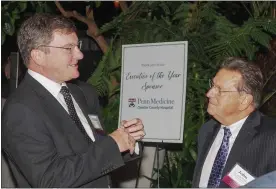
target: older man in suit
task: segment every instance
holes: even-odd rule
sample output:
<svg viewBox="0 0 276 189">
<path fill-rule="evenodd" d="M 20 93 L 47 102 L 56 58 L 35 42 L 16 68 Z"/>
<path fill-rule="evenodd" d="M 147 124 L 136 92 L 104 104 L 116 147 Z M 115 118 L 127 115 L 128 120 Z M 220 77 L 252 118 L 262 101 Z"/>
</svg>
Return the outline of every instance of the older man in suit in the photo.
<svg viewBox="0 0 276 189">
<path fill-rule="evenodd" d="M 249 177 L 254 178 L 263 175 L 276 169 L 276 120 L 265 116 L 257 110 L 261 100 L 261 93 L 263 86 L 263 77 L 259 68 L 254 64 L 240 58 L 227 58 L 216 75 L 210 82 L 210 89 L 207 94 L 209 102 L 207 111 L 213 118 L 202 126 L 199 132 L 198 139 L 198 157 L 194 173 L 193 183 L 193 187 L 209 187 L 213 188 L 220 187 L 230 187 L 232 182 L 238 186 L 243 185 L 250 181 Z M 228 173 L 238 171 L 234 174 L 244 177 L 240 173 L 244 174 L 246 178 L 242 182 Z"/>
<path fill-rule="evenodd" d="M 91 188 L 100 187 L 110 187 L 110 182 L 108 174 L 112 171 L 124 165 L 124 160 L 121 153 L 126 152 L 134 153 L 136 141 L 142 138 L 145 134 L 141 120 L 135 119 L 123 122 L 120 128 L 109 135 L 98 132 L 97 119 L 97 111 L 93 110 L 91 97 L 82 86 L 66 82 L 79 76 L 78 65 L 78 60 L 82 59 L 83 55 L 78 44 L 75 25 L 71 21 L 64 17 L 46 14 L 36 14 L 23 23 L 18 33 L 18 45 L 24 62 L 28 68 L 28 72 L 19 87 L 7 100 L 2 115 L 2 146 L 8 158 L 17 183 L 17 187 L 87 187 Z"/>
</svg>

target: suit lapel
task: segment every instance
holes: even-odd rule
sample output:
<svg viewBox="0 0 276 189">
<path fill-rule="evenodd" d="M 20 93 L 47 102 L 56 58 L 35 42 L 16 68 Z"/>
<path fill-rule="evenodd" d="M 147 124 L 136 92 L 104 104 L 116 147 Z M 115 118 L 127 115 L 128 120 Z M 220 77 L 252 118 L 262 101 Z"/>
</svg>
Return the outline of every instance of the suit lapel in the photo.
<svg viewBox="0 0 276 189">
<path fill-rule="evenodd" d="M 94 126 L 91 121 L 89 117 L 88 118 L 89 113 L 86 100 L 85 99 L 84 95 L 78 86 L 77 86 L 73 84 L 68 83 L 67 85 L 72 95 L 78 104 L 84 115 L 86 119 L 94 134 L 95 136 L 95 130 Z"/>
<path fill-rule="evenodd" d="M 58 122 L 60 126 L 65 132 L 73 133 L 76 135 L 80 135 L 77 137 L 82 137 L 82 133 L 78 130 L 73 120 L 72 120 L 67 112 L 52 94 L 44 87 L 37 81 L 31 76 L 27 73 L 26 73 L 24 81 L 30 85 L 32 90 L 34 90 L 38 96 L 43 99 L 40 102 L 44 104 L 45 110 L 47 114 L 47 116 L 51 116 L 54 114 L 54 119 L 55 117 L 56 122 Z M 65 128 L 63 128 L 63 125 L 65 125 Z M 54 113 L 53 112 L 54 109 Z"/>
<path fill-rule="evenodd" d="M 253 140 L 255 136 L 258 132 L 258 126 L 260 126 L 261 118 L 260 112 L 256 111 L 249 115 L 249 116 L 243 125 L 233 145 L 230 153 L 228 157 L 227 162 L 224 169 L 222 174 L 222 178 L 234 167 L 236 163 L 246 161 L 246 160 L 241 159 L 241 155 L 247 147 L 249 143 Z M 221 182 L 220 187 L 229 187 L 223 182 Z"/>
<path fill-rule="evenodd" d="M 193 187 L 198 187 L 199 185 L 201 175 L 203 166 L 206 158 L 211 147 L 218 132 L 220 128 L 220 124 L 218 123 L 216 123 L 213 127 L 211 131 L 207 134 L 206 139 L 203 146 L 202 151 L 199 155 L 198 160 L 197 166 L 195 170 L 195 173 L 198 173 L 196 179 L 196 180 Z"/>
<path fill-rule="evenodd" d="M 49 112 L 47 116 L 50 116 L 53 112 L 55 109 L 54 114 L 57 121 L 61 127 L 64 125 L 63 129 L 62 127 L 64 133 L 65 132 L 73 134 L 78 138 L 83 138 L 84 141 L 84 139 L 83 135 L 76 125 L 67 112 L 57 100 L 50 92 L 31 76 L 30 76 L 27 72 L 24 80 L 30 85 L 31 85 L 32 90 L 36 91 L 37 95 L 41 97 L 42 98 L 41 102 L 45 105 L 46 109 L 45 108 L 46 112 Z M 84 105 L 82 104 L 85 104 L 81 98 L 80 94 L 76 91 L 80 89 L 76 89 L 69 84 L 68 88 L 74 97 L 79 106 L 83 112 L 83 113 L 87 120 L 94 134 L 94 128 L 89 118 L 86 110 Z"/>
<path fill-rule="evenodd" d="M 52 110 L 54 109 L 56 113 L 63 117 L 67 117 L 70 118 L 70 117 L 66 111 L 60 104 L 54 96 L 44 87 L 37 81 L 31 76 L 30 76 L 27 72 L 25 77 L 27 82 L 31 85 L 33 90 L 42 98 L 43 98 L 43 103 Z"/>
</svg>

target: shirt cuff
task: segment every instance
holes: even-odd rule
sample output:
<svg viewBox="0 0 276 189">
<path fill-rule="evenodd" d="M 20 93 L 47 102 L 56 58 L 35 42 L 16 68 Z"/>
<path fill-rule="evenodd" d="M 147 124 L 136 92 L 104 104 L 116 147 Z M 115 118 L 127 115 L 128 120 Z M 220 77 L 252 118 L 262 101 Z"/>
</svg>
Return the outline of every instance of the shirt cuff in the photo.
<svg viewBox="0 0 276 189">
<path fill-rule="evenodd" d="M 138 155 L 139 155 L 139 145 L 137 141 L 135 144 L 135 148 L 134 152 Z"/>
</svg>

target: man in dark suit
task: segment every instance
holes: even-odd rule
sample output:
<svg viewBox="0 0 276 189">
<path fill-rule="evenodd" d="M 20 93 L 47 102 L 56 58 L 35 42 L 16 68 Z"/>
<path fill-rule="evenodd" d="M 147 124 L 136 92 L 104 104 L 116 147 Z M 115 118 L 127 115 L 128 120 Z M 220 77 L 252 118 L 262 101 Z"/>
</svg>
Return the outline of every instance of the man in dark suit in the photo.
<svg viewBox="0 0 276 189">
<path fill-rule="evenodd" d="M 199 132 L 198 139 L 198 157 L 194 173 L 193 183 L 193 187 L 228 187 L 234 183 L 238 186 L 244 185 L 250 181 L 250 177 L 254 178 L 263 175 L 276 169 L 276 120 L 263 115 L 257 110 L 261 100 L 261 93 L 263 86 L 263 77 L 259 68 L 254 64 L 240 58 L 228 58 L 223 63 L 220 69 L 216 75 L 210 82 L 210 89 L 207 94 L 209 101 L 207 111 L 213 118 L 202 126 Z M 241 181 L 233 178 L 232 174 L 248 178 Z M 236 170 L 240 170 L 237 174 Z"/>
<path fill-rule="evenodd" d="M 100 124 L 97 115 L 97 107 L 93 108 L 93 100 L 85 86 L 78 85 L 66 82 L 79 76 L 78 65 L 78 60 L 82 59 L 83 55 L 80 50 L 75 26 L 69 19 L 59 16 L 44 14 L 36 14 L 23 23 L 18 33 L 18 45 L 24 62 L 28 68 L 28 72 L 17 90 L 7 99 L 2 116 L 2 147 L 9 160 L 11 168 L 17 182 L 17 187 L 86 187 L 93 188 L 110 186 L 110 180 L 108 174 L 112 171 L 124 165 L 124 161 L 121 152 L 134 154 L 128 158 L 136 158 L 134 153 L 137 149 L 136 141 L 140 139 L 145 135 L 143 125 L 140 119 L 124 121 L 118 129 L 109 135 L 99 132 Z"/>
</svg>

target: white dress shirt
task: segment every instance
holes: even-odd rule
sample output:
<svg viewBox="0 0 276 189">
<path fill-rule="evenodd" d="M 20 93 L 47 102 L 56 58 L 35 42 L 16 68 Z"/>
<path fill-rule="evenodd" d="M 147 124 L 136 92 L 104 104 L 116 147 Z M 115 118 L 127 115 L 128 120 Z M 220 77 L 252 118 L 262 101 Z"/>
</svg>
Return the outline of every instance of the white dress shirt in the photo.
<svg viewBox="0 0 276 189">
<path fill-rule="evenodd" d="M 248 116 L 244 118 L 243 119 L 236 122 L 231 125 L 227 126 L 221 125 L 221 127 L 209 151 L 203 166 L 200 179 L 199 186 L 200 187 L 206 188 L 208 184 L 209 179 L 213 165 L 214 162 L 217 154 L 222 142 L 224 135 L 224 129 L 222 128 L 226 127 L 230 129 L 232 135 L 231 136 L 229 140 L 229 149 L 228 154 L 226 160 L 227 161 L 229 155 L 232 147 L 239 132 Z"/>
<path fill-rule="evenodd" d="M 52 94 L 67 112 L 69 114 L 67 105 L 62 94 L 60 92 L 62 86 L 66 86 L 66 83 L 62 83 L 61 85 L 51 80 L 40 74 L 29 69 L 28 68 L 28 73 L 43 86 Z M 78 116 L 86 132 L 93 142 L 95 141 L 95 140 L 91 127 L 90 127 L 88 122 L 79 106 L 72 95 L 71 95 L 73 102 L 75 108 Z"/>
</svg>

